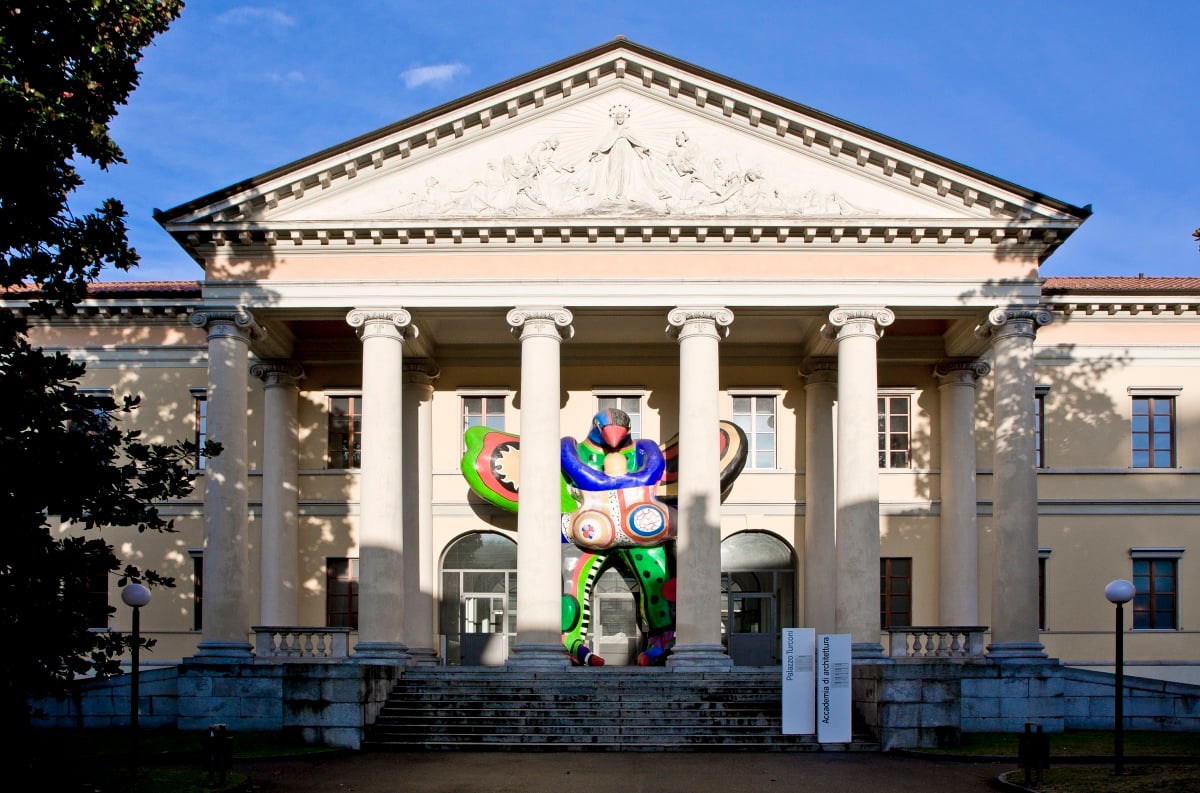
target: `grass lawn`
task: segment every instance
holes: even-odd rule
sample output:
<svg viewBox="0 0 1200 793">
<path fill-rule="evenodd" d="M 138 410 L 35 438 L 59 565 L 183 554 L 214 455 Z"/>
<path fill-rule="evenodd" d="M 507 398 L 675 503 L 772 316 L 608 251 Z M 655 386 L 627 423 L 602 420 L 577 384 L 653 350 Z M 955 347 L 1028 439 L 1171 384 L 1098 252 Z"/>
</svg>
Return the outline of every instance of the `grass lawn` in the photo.
<svg viewBox="0 0 1200 793">
<path fill-rule="evenodd" d="M 188 732 L 172 730 L 139 730 L 136 768 L 131 762 L 130 732 L 123 730 L 34 730 L 31 753 L 41 786 L 50 790 L 85 790 L 96 793 L 219 793 L 238 789 L 247 782 L 245 775 L 237 773 L 238 760 L 326 753 L 339 750 L 302 744 L 286 740 L 280 733 L 236 733 L 232 741 L 232 766 L 221 785 L 219 775 L 210 773 L 206 758 L 206 732 Z"/>
</svg>

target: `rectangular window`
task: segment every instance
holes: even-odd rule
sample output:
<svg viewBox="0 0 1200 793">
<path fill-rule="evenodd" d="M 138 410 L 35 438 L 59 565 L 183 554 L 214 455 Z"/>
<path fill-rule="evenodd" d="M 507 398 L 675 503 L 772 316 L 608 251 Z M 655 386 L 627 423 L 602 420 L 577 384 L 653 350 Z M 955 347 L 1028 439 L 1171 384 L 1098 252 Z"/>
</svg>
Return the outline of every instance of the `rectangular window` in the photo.
<svg viewBox="0 0 1200 793">
<path fill-rule="evenodd" d="M 1133 581 L 1135 588 L 1133 604 L 1133 628 L 1145 630 L 1172 630 L 1178 628 L 1178 582 L 1177 567 L 1178 559 L 1173 557 L 1135 556 L 1133 560 Z"/>
<path fill-rule="evenodd" d="M 202 551 L 198 550 L 190 550 L 188 554 L 192 557 L 193 579 L 193 623 L 192 630 L 197 631 L 202 631 L 203 615 L 203 577 L 204 563 Z"/>
<path fill-rule="evenodd" d="M 879 469 L 901 469 L 909 467 L 910 457 L 910 396 L 882 394 L 878 398 L 878 453 Z"/>
<path fill-rule="evenodd" d="M 880 558 L 880 615 L 882 628 L 912 626 L 912 557 Z"/>
<path fill-rule="evenodd" d="M 195 468 L 202 471 L 205 467 L 206 459 L 201 452 L 207 439 L 207 391 L 203 389 L 193 389 L 192 393 L 194 404 L 194 424 L 195 428 L 194 439 L 197 449 Z"/>
<path fill-rule="evenodd" d="M 505 427 L 505 407 L 506 397 L 499 395 L 479 395 L 477 396 L 464 396 L 462 404 L 463 414 L 463 431 L 476 426 L 485 426 L 491 429 L 503 431 Z"/>
<path fill-rule="evenodd" d="M 362 420 L 361 416 L 362 400 L 360 395 L 341 395 L 328 397 L 328 469 L 356 469 L 361 467 L 361 442 Z"/>
<path fill-rule="evenodd" d="M 1038 570 L 1039 621 L 1038 624 L 1039 630 L 1047 630 L 1046 609 L 1047 600 L 1046 595 L 1046 576 L 1047 562 L 1051 553 L 1051 549 L 1039 549 Z"/>
<path fill-rule="evenodd" d="M 1045 386 L 1038 386 L 1035 392 L 1034 415 L 1035 459 L 1035 468 L 1045 468 L 1046 464 L 1044 440 L 1045 412 L 1045 398 L 1049 388 Z"/>
<path fill-rule="evenodd" d="M 613 408 L 623 410 L 630 417 L 631 435 L 635 440 L 641 438 L 641 418 L 640 414 L 641 402 L 641 396 L 625 395 L 606 395 L 597 397 L 597 411 Z"/>
<path fill-rule="evenodd" d="M 776 438 L 776 397 L 772 395 L 759 395 L 749 394 L 732 397 L 732 421 L 746 433 L 748 444 L 747 467 L 754 469 L 773 469 L 777 467 L 776 458 L 777 447 Z"/>
<path fill-rule="evenodd" d="M 359 558 L 328 558 L 326 565 L 327 572 L 326 587 L 326 627 L 346 627 L 358 629 Z"/>
<path fill-rule="evenodd" d="M 1175 468 L 1175 398 L 1168 396 L 1133 396 L 1132 401 L 1131 428 L 1132 432 L 1132 466 L 1136 468 Z"/>
</svg>

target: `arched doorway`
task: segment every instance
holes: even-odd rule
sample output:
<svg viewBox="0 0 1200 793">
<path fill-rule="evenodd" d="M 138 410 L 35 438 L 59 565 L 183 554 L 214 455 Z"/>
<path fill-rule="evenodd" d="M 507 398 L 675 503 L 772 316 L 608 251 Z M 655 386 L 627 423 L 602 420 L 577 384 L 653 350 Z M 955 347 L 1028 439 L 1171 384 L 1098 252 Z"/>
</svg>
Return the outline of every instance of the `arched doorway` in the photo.
<svg viewBox="0 0 1200 793">
<path fill-rule="evenodd" d="M 588 647 L 605 659 L 606 665 L 615 666 L 634 665 L 642 648 L 642 628 L 639 624 L 637 600 L 638 584 L 635 576 L 622 564 L 605 564 L 592 589 L 589 629 L 584 639 Z M 569 579 L 581 552 L 575 545 L 563 544 L 564 577 Z"/>
<path fill-rule="evenodd" d="M 440 631 L 446 638 L 445 658 L 448 664 L 497 666 L 504 663 L 516 632 L 517 544 L 494 532 L 475 532 L 460 537 L 450 544 L 443 555 L 441 581 Z"/>
<path fill-rule="evenodd" d="M 780 664 L 780 637 L 782 628 L 795 627 L 795 558 L 791 547 L 776 535 L 758 531 L 748 531 L 732 535 L 723 541 L 721 550 L 722 568 L 721 580 L 723 603 L 722 621 L 723 637 L 734 665 L 767 666 Z"/>
</svg>

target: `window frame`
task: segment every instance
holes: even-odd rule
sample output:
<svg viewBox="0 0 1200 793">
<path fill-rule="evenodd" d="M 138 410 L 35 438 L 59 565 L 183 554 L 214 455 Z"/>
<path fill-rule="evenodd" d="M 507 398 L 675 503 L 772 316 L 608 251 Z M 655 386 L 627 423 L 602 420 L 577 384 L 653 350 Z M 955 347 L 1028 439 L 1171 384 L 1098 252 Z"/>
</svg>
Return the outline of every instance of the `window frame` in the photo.
<svg viewBox="0 0 1200 793">
<path fill-rule="evenodd" d="M 202 631 L 203 625 L 203 594 L 204 560 L 203 549 L 194 549 L 188 549 L 188 554 L 192 560 L 193 594 L 192 598 L 193 608 L 192 620 L 193 624 L 192 630 L 198 632 Z"/>
<path fill-rule="evenodd" d="M 359 606 L 360 576 L 359 557 L 327 557 L 325 561 L 325 627 L 348 627 L 352 630 L 357 630 L 359 622 Z M 346 592 L 334 592 L 334 584 L 347 583 Z M 345 562 L 345 574 L 340 570 L 335 571 L 335 566 L 339 566 Z M 338 605 L 342 605 L 342 601 L 346 601 L 344 609 L 334 608 Z"/>
<path fill-rule="evenodd" d="M 1177 632 L 1182 630 L 1180 609 L 1181 597 L 1179 589 L 1182 578 L 1179 569 L 1179 562 L 1183 555 L 1185 549 L 1181 547 L 1130 547 L 1131 569 L 1131 577 L 1135 587 L 1135 595 L 1130 607 L 1131 630 L 1142 632 Z M 1159 575 L 1154 570 L 1155 562 L 1170 562 L 1171 568 L 1172 590 L 1168 592 L 1158 592 L 1154 586 Z M 1156 625 L 1155 615 L 1169 612 L 1172 624 L 1167 626 Z M 1171 597 L 1171 608 L 1158 609 L 1157 598 L 1166 596 Z M 1140 577 L 1147 577 L 1150 585 L 1149 591 L 1144 591 L 1137 585 Z M 1147 614 L 1149 624 L 1138 626 L 1139 614 Z M 1138 574 L 1138 563 L 1145 563 L 1149 565 L 1146 574 Z M 1139 601 L 1146 597 L 1148 608 L 1139 608 Z"/>
<path fill-rule="evenodd" d="M 1038 584 L 1039 606 L 1039 631 L 1047 631 L 1047 584 L 1048 562 L 1053 550 L 1048 548 L 1039 548 L 1038 555 Z"/>
<path fill-rule="evenodd" d="M 766 387 L 759 388 L 741 387 L 728 390 L 731 420 L 745 431 L 747 436 L 747 457 L 744 471 L 781 471 L 780 461 L 779 424 L 782 389 Z M 757 399 L 771 399 L 771 432 L 758 431 L 755 426 L 760 415 L 757 410 Z M 737 399 L 751 399 L 751 412 L 747 415 L 752 431 L 739 423 L 735 407 Z M 759 439 L 769 434 L 772 439 L 770 451 L 771 455 L 771 466 L 758 466 L 758 454 L 767 451 L 759 447 Z"/>
<path fill-rule="evenodd" d="M 325 402 L 326 440 L 325 465 L 326 470 L 345 471 L 357 471 L 361 469 L 361 449 L 362 435 L 361 420 L 363 405 L 363 398 L 361 390 L 349 389 L 324 390 Z M 334 465 L 333 420 L 333 399 L 353 399 L 354 410 L 347 414 L 352 419 L 349 433 L 350 443 L 346 453 L 346 466 Z M 353 420 L 357 416 L 359 423 L 358 433 L 354 432 Z M 359 456 L 359 465 L 352 465 L 356 452 Z M 357 453 L 352 443 L 356 436 L 358 440 Z M 344 433 L 339 433 L 339 437 Z"/>
<path fill-rule="evenodd" d="M 459 401 L 459 441 L 462 453 L 466 451 L 465 434 L 469 427 L 467 421 L 467 405 L 469 399 L 484 399 L 480 412 L 481 424 L 472 426 L 487 426 L 495 430 L 506 432 L 511 432 L 511 419 L 509 415 L 509 407 L 512 395 L 511 389 L 501 388 L 469 388 L 456 390 Z M 502 412 L 498 414 L 487 411 L 486 400 L 490 398 L 501 399 Z M 488 416 L 501 416 L 503 426 L 498 427 L 488 422 Z"/>
<path fill-rule="evenodd" d="M 194 469 L 198 471 L 206 470 L 206 459 L 203 453 L 204 444 L 207 440 L 207 416 L 208 388 L 193 387 L 189 389 L 193 402 L 193 415 L 194 431 L 193 435 L 197 450 L 194 462 Z"/>
<path fill-rule="evenodd" d="M 877 388 L 877 439 L 888 439 L 883 448 L 877 448 L 877 452 L 882 456 L 878 470 L 883 471 L 912 471 L 913 408 L 915 401 L 916 390 L 911 388 Z M 893 432 L 890 421 L 880 421 L 885 417 L 896 415 L 890 412 L 881 413 L 878 408 L 879 401 L 895 399 L 904 398 L 907 403 L 907 411 L 906 415 L 907 429 L 905 433 L 907 441 L 903 451 L 906 463 L 902 466 L 891 465 L 891 455 L 902 450 L 889 448 Z M 885 424 L 884 428 L 880 429 L 878 424 Z"/>
<path fill-rule="evenodd" d="M 1050 386 L 1046 385 L 1035 386 L 1034 405 L 1034 437 L 1035 441 L 1034 460 L 1035 468 L 1042 469 L 1046 468 L 1045 427 L 1045 411 L 1046 397 L 1050 390 Z"/>
<path fill-rule="evenodd" d="M 1157 387 L 1132 386 L 1126 389 L 1130 399 L 1129 407 L 1130 431 L 1130 468 L 1138 470 L 1171 470 L 1179 467 L 1177 403 L 1182 387 Z M 1156 463 L 1156 454 L 1162 451 L 1155 446 L 1156 437 L 1166 434 L 1168 463 L 1162 466 Z M 1156 402 L 1165 403 L 1168 428 L 1166 433 L 1157 431 L 1154 426 L 1155 419 L 1164 416 L 1162 412 L 1155 412 Z M 1145 416 L 1147 423 L 1146 431 L 1138 431 L 1135 426 L 1139 416 Z M 1144 414 L 1138 413 L 1136 409 L 1141 402 L 1147 402 L 1148 412 Z M 1136 464 L 1139 452 L 1148 456 L 1144 465 Z M 1138 439 L 1144 436 L 1146 441 L 1146 449 L 1138 449 Z"/>
<path fill-rule="evenodd" d="M 913 557 L 909 556 L 895 557 L 888 557 L 880 556 L 880 624 L 881 630 L 909 627 L 913 626 Z M 892 562 L 907 562 L 907 575 L 893 575 L 891 571 Z M 893 609 L 893 599 L 899 597 L 908 597 L 908 612 Z M 894 592 L 890 582 L 906 579 L 907 583 L 907 592 Z M 892 614 L 907 614 L 907 622 L 899 623 L 893 620 Z"/>
</svg>

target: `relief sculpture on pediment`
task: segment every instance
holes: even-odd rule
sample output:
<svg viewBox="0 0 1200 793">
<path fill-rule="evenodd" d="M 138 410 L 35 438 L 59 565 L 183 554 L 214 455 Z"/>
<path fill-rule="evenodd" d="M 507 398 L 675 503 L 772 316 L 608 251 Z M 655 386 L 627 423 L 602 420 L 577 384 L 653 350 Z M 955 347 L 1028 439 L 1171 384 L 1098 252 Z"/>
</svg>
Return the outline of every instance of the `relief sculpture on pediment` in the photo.
<svg viewBox="0 0 1200 793">
<path fill-rule="evenodd" d="M 453 166 L 439 171 L 434 163 L 416 186 L 394 192 L 389 206 L 379 208 L 372 214 L 405 217 L 645 217 L 668 216 L 723 217 L 871 216 L 879 211 L 856 203 L 839 193 L 774 170 L 762 157 L 727 143 L 703 143 L 695 130 L 660 123 L 639 128 L 630 107 L 619 102 L 608 107 L 607 124 L 574 125 L 497 151 L 473 175 Z M 560 143 L 564 138 L 572 138 L 569 147 Z"/>
</svg>

